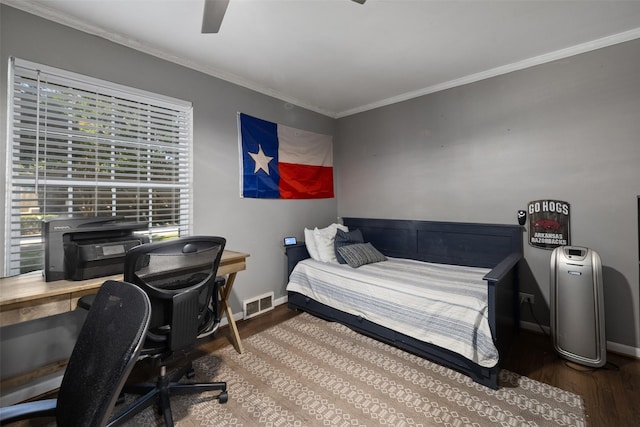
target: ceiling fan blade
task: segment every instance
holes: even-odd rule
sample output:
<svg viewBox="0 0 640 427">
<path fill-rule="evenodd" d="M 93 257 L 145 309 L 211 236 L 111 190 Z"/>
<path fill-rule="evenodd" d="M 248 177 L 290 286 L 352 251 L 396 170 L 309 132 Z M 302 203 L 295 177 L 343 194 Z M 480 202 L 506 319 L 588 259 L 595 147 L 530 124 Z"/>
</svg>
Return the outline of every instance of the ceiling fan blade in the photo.
<svg viewBox="0 0 640 427">
<path fill-rule="evenodd" d="M 366 0 L 351 0 L 360 4 L 364 4 Z"/>
<path fill-rule="evenodd" d="M 218 33 L 228 5 L 229 0 L 204 0 L 204 7 L 202 27 L 201 32 L 204 33 Z"/>
</svg>

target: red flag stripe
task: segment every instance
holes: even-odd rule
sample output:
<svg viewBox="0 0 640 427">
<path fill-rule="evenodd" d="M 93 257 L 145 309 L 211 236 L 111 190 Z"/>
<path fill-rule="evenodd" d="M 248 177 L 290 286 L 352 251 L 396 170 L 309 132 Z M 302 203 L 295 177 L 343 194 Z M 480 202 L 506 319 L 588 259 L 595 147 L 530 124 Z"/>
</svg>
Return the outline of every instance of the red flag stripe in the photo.
<svg viewBox="0 0 640 427">
<path fill-rule="evenodd" d="M 333 167 L 314 166 L 286 163 L 279 163 L 280 181 L 280 198 L 293 199 L 322 198 L 334 198 L 333 185 Z"/>
</svg>

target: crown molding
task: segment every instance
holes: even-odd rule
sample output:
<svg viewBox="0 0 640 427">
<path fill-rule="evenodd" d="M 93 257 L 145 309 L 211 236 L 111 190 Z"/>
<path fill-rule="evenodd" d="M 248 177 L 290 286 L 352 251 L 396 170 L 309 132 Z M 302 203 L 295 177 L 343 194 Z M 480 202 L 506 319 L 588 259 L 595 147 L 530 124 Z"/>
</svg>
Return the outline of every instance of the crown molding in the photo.
<svg viewBox="0 0 640 427">
<path fill-rule="evenodd" d="M 337 113 L 335 118 L 340 118 L 407 100 L 486 79 L 529 68 L 606 47 L 640 38 L 640 28 L 636 28 L 631 30 L 570 47 L 495 68 L 438 84 L 392 97 L 372 103 Z"/>
<path fill-rule="evenodd" d="M 0 0 L 0 2 L 23 11 L 57 23 L 110 41 L 141 52 L 203 73 L 237 85 L 303 108 L 336 119 L 336 113 L 332 111 L 312 105 L 269 88 L 264 87 L 235 74 L 226 72 L 188 59 L 183 57 L 177 56 L 151 46 L 138 40 L 118 34 L 98 26 L 89 24 L 46 7 L 46 2 L 35 2 L 31 0 Z"/>
<path fill-rule="evenodd" d="M 281 93 L 271 88 L 264 87 L 235 74 L 222 71 L 185 58 L 170 54 L 141 42 L 70 17 L 46 7 L 46 2 L 35 2 L 31 0 L 0 0 L 0 2 L 21 10 L 78 30 L 106 39 L 113 42 L 200 72 L 257 92 L 335 119 L 341 118 L 456 87 L 573 56 L 609 46 L 640 38 L 640 27 L 627 31 L 520 61 L 434 85 L 342 111 L 338 112 L 312 105 Z"/>
</svg>

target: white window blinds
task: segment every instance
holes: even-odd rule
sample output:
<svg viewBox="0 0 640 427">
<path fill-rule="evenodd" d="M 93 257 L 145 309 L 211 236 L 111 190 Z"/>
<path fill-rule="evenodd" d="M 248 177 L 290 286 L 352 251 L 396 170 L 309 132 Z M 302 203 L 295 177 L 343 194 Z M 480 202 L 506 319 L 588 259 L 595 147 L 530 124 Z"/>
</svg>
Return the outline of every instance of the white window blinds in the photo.
<svg viewBox="0 0 640 427">
<path fill-rule="evenodd" d="M 165 97 L 16 59 L 12 59 L 9 93 L 9 145 L 7 151 L 7 195 L 5 276 L 42 269 L 43 251 L 41 229 L 42 219 L 56 217 L 122 216 L 129 219 L 147 223 L 150 240 L 189 234 L 192 207 L 191 194 L 192 108 L 190 103 Z"/>
</svg>

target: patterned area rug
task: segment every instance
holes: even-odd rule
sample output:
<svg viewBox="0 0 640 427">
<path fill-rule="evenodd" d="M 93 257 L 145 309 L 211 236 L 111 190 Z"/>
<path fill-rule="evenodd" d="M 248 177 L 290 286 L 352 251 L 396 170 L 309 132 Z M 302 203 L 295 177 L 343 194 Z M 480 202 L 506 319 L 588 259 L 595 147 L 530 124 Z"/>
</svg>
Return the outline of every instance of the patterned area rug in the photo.
<svg viewBox="0 0 640 427">
<path fill-rule="evenodd" d="M 231 345 L 216 353 L 202 357 L 194 363 L 197 380 L 219 380 L 228 382 L 229 400 L 225 405 L 204 395 L 171 397 L 177 427 L 202 426 L 434 426 L 438 425 L 453 426 L 586 426 L 581 396 L 503 370 L 498 391 L 474 383 L 466 376 L 359 334 L 341 325 L 315 318 L 305 313 L 242 341 L 246 352 L 239 355 Z M 156 410 L 149 409 L 135 418 L 129 425 L 164 425 Z"/>
</svg>

